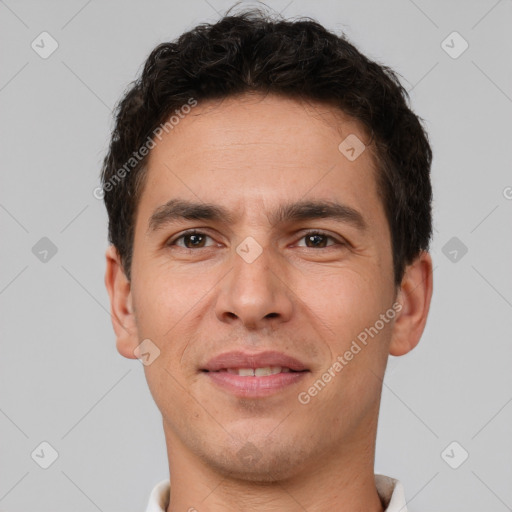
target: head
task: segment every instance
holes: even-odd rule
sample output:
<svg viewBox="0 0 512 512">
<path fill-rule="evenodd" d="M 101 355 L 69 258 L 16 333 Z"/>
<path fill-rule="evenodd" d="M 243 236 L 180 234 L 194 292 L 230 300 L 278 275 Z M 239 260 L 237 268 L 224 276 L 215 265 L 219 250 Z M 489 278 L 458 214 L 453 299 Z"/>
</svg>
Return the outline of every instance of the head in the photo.
<svg viewBox="0 0 512 512">
<path fill-rule="evenodd" d="M 366 58 L 343 37 L 330 32 L 312 20 L 284 21 L 254 11 L 224 18 L 212 25 L 201 25 L 152 51 L 139 78 L 131 85 L 118 105 L 114 131 L 102 173 L 104 197 L 110 221 L 106 279 L 118 349 L 123 356 L 136 358 L 142 340 L 150 340 L 151 363 L 144 366 L 149 387 L 162 414 L 168 443 L 227 475 L 262 481 L 288 477 L 340 450 L 354 453 L 375 435 L 381 387 L 388 354 L 401 355 L 415 347 L 424 329 L 432 290 L 431 261 L 428 250 L 431 233 L 431 149 L 419 119 L 408 106 L 407 94 L 393 71 Z M 265 397 L 237 396 L 217 386 L 205 370 L 211 358 L 234 349 L 254 354 L 273 349 L 302 361 L 306 370 L 295 383 Z M 257 453 L 250 465 L 240 455 L 245 449 Z"/>
</svg>

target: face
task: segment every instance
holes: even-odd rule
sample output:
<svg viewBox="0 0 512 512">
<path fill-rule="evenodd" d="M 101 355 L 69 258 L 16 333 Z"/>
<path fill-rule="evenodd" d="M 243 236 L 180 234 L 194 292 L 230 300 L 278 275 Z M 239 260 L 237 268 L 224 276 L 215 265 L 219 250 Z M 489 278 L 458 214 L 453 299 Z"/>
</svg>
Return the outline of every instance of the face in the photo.
<svg viewBox="0 0 512 512">
<path fill-rule="evenodd" d="M 390 232 L 376 186 L 373 159 L 369 146 L 354 160 L 351 151 L 340 151 L 339 144 L 350 134 L 364 143 L 369 139 L 358 123 L 322 105 L 269 96 L 246 96 L 195 106 L 151 151 L 136 220 L 131 282 L 117 288 L 127 309 L 116 311 L 127 329 L 118 329 L 118 351 L 127 357 L 134 357 L 134 349 L 144 340 L 152 340 L 150 353 L 159 355 L 144 368 L 151 393 L 162 414 L 167 443 L 178 453 L 197 459 L 222 474 L 263 481 L 284 477 L 362 448 L 375 433 L 383 374 L 400 309 L 393 280 Z M 216 365 L 211 360 L 226 354 Z"/>
</svg>

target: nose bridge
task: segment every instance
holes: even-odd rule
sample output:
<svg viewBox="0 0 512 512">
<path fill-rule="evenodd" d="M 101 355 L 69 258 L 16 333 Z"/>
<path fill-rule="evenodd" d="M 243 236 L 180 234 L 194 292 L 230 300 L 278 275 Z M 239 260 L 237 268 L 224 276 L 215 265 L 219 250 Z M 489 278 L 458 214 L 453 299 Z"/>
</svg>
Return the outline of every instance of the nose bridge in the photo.
<svg viewBox="0 0 512 512">
<path fill-rule="evenodd" d="M 217 317 L 223 321 L 239 321 L 247 327 L 255 327 L 267 325 L 270 320 L 278 318 L 282 321 L 289 320 L 292 308 L 292 304 L 286 287 L 279 276 L 278 259 L 272 248 L 268 247 L 262 247 L 253 237 L 246 237 L 234 250 L 232 256 L 232 271 L 221 290 L 217 305 Z"/>
</svg>

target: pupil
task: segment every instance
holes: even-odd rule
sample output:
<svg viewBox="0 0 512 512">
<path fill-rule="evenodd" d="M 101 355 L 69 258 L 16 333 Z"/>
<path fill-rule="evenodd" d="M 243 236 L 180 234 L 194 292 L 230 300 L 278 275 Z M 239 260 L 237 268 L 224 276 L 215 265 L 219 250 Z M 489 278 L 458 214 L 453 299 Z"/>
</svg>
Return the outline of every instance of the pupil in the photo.
<svg viewBox="0 0 512 512">
<path fill-rule="evenodd" d="M 194 234 L 190 234 L 192 235 L 188 235 L 189 241 L 192 241 L 192 245 L 195 246 L 199 245 L 195 243 L 194 244 L 194 240 L 197 236 L 197 238 L 202 238 L 202 236 L 200 235 Z"/>
<path fill-rule="evenodd" d="M 310 241 L 314 239 L 318 239 L 317 240 L 325 237 L 322 235 L 309 235 L 308 238 Z M 320 242 L 320 244 L 323 248 L 324 244 L 324 243 Z M 317 247 L 320 245 L 318 244 L 314 244 L 315 247 Z M 325 243 L 325 240 L 324 241 Z"/>
</svg>

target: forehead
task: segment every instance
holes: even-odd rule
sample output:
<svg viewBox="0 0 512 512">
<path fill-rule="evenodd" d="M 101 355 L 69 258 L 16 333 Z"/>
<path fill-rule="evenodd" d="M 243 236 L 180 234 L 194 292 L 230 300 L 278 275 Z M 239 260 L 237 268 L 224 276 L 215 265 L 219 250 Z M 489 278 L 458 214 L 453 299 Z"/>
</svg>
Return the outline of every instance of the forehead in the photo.
<svg viewBox="0 0 512 512">
<path fill-rule="evenodd" d="M 274 95 L 244 95 L 197 105 L 156 142 L 148 158 L 144 189 L 140 199 L 137 223 L 146 223 L 138 229 L 146 230 L 148 221 L 155 209 L 174 198 L 179 198 L 225 205 L 229 209 L 256 220 L 282 204 L 298 200 L 321 199 L 341 202 L 364 211 L 364 216 L 375 221 L 383 212 L 376 188 L 373 154 L 368 146 L 353 162 L 338 148 L 344 140 L 368 141 L 368 135 L 359 123 L 332 107 L 319 103 L 298 101 Z"/>
</svg>

